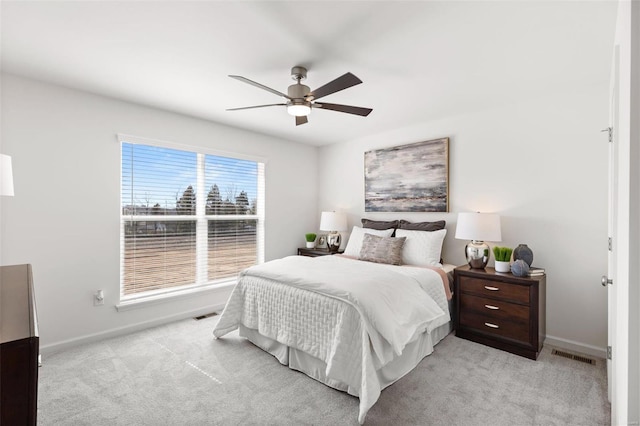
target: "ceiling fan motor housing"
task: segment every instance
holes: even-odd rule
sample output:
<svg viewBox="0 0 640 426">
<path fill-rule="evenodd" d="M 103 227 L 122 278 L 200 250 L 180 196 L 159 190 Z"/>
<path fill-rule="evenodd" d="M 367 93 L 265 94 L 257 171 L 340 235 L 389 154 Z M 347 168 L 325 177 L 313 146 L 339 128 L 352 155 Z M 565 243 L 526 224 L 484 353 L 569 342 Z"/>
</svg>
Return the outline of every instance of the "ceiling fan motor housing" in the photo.
<svg viewBox="0 0 640 426">
<path fill-rule="evenodd" d="M 288 89 L 288 96 L 294 99 L 304 99 L 304 98 L 310 91 L 310 87 L 299 83 L 298 84 L 294 84 L 289 86 Z"/>
</svg>

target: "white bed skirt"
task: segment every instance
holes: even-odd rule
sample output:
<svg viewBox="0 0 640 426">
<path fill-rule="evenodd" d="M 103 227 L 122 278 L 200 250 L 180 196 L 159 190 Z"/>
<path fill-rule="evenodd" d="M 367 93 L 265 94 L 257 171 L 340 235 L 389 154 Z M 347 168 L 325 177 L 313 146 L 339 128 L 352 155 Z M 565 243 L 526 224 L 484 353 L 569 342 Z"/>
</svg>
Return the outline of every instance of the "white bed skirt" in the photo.
<svg viewBox="0 0 640 426">
<path fill-rule="evenodd" d="M 274 356 L 282 364 L 292 369 L 302 372 L 328 386 L 358 397 L 358 390 L 353 388 L 338 380 L 327 378 L 325 362 L 298 349 L 292 348 L 259 334 L 257 330 L 251 329 L 239 324 L 239 335 L 246 338 L 254 344 Z M 452 322 L 448 322 L 429 333 L 424 333 L 416 340 L 405 347 L 402 354 L 378 370 L 377 374 L 382 390 L 394 383 L 415 368 L 422 359 L 433 352 L 434 346 L 452 331 Z"/>
</svg>

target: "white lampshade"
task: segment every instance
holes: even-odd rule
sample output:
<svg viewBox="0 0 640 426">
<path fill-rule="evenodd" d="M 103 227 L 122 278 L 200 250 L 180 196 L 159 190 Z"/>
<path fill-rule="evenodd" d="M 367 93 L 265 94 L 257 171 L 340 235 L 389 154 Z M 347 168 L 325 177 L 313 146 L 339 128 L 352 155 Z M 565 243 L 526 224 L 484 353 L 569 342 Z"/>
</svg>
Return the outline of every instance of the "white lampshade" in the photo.
<svg viewBox="0 0 640 426">
<path fill-rule="evenodd" d="M 12 167 L 12 161 L 10 156 L 2 154 L 0 154 L 0 195 L 5 196 L 13 196 L 14 194 L 13 178 Z"/>
<path fill-rule="evenodd" d="M 321 213 L 321 217 L 320 228 L 321 231 L 347 231 L 347 222 L 345 213 L 327 212 L 326 211 Z"/>
<path fill-rule="evenodd" d="M 458 239 L 480 241 L 498 242 L 501 241 L 501 234 L 500 215 L 489 213 L 459 213 L 457 222 L 455 238 Z"/>
</svg>

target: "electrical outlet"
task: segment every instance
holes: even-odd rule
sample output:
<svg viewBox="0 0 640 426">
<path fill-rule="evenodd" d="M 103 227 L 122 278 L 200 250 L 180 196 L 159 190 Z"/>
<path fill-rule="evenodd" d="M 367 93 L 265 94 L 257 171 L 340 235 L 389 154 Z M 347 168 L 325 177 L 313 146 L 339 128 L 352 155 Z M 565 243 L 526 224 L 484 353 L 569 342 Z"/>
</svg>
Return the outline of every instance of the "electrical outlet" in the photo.
<svg viewBox="0 0 640 426">
<path fill-rule="evenodd" d="M 94 306 L 99 306 L 104 305 L 104 295 L 103 290 L 99 289 L 101 290 L 97 290 L 94 295 Z"/>
</svg>

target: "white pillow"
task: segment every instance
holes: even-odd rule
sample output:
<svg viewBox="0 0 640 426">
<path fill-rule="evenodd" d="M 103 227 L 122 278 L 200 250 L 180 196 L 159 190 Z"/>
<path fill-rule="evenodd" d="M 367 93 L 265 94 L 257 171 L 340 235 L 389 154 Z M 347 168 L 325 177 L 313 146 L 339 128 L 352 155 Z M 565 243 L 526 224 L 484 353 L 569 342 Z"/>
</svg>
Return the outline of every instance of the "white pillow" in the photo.
<svg viewBox="0 0 640 426">
<path fill-rule="evenodd" d="M 441 267 L 440 261 L 443 242 L 446 234 L 446 229 L 435 231 L 425 231 L 398 229 L 396 231 L 396 237 L 406 237 L 405 244 L 403 250 L 403 264 L 421 266 L 437 266 Z"/>
<path fill-rule="evenodd" d="M 354 226 L 350 235 L 347 245 L 343 254 L 348 256 L 359 257 L 363 242 L 364 234 L 366 233 L 382 237 L 390 237 L 394 230 L 395 229 L 382 230 L 378 230 Z"/>
</svg>

